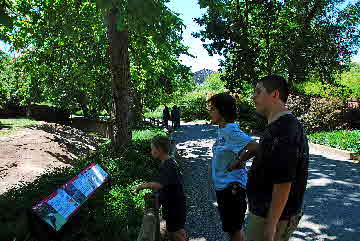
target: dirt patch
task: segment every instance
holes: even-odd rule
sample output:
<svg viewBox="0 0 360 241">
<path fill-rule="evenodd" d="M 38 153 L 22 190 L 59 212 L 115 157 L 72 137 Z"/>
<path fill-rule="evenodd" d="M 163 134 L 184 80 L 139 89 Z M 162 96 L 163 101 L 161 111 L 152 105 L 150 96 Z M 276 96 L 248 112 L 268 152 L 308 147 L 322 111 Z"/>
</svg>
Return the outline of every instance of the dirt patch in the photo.
<svg viewBox="0 0 360 241">
<path fill-rule="evenodd" d="M 97 138 L 88 135 L 80 130 L 58 124 L 44 123 L 43 124 L 29 128 L 22 129 L 10 136 L 6 136 L 0 137 L 0 194 L 4 193 L 8 190 L 22 183 L 32 182 L 41 175 L 46 172 L 50 172 L 55 169 L 61 167 L 71 167 L 75 160 L 88 152 L 96 150 L 100 142 Z"/>
</svg>

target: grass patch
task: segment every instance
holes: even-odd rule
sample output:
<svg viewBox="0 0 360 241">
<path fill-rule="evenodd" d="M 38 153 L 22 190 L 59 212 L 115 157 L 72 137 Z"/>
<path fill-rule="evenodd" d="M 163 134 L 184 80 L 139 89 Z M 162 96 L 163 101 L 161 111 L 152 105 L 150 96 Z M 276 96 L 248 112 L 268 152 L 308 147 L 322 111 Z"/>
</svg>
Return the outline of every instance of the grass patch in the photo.
<svg viewBox="0 0 360 241">
<path fill-rule="evenodd" d="M 24 184 L 17 189 L 12 190 L 0 196 L 0 210 L 1 214 L 0 223 L 1 227 L 0 232 L 0 240 L 24 240 L 28 232 L 28 224 L 24 215 L 25 211 L 32 207 L 41 198 L 48 195 L 53 191 L 78 173 L 92 162 L 96 162 L 108 171 L 111 177 L 111 186 L 106 190 L 93 197 L 82 207 L 77 215 L 70 222 L 67 230 L 61 240 L 66 241 L 74 240 L 101 241 L 114 240 L 131 241 L 136 240 L 139 229 L 140 229 L 144 206 L 143 199 L 145 192 L 135 195 L 131 192 L 135 186 L 143 182 L 152 180 L 157 174 L 159 162 L 150 157 L 150 142 L 153 136 L 158 135 L 165 135 L 165 132 L 160 129 L 142 125 L 142 129 L 134 130 L 132 142 L 128 149 L 120 153 L 115 153 L 111 151 L 111 140 L 106 140 L 97 151 L 77 161 L 72 169 L 60 169 L 55 172 L 46 174 L 42 176 L 32 184 Z M 28 241 L 35 241 L 35 237 L 31 237 Z"/>
<path fill-rule="evenodd" d="M 30 119 L 24 118 L 15 118 L 13 119 L 0 119 L 0 136 L 9 135 L 13 133 L 17 130 L 23 128 L 30 127 L 36 125 L 37 125 L 41 122 Z"/>
<path fill-rule="evenodd" d="M 162 113 L 163 115 L 162 111 L 157 111 L 153 112 L 148 112 L 144 114 L 145 119 L 146 118 L 149 118 L 162 119 Z"/>
<path fill-rule="evenodd" d="M 73 115 L 78 116 L 84 116 L 83 110 L 79 110 L 74 113 L 73 114 Z"/>
<path fill-rule="evenodd" d="M 340 130 L 342 131 L 326 132 L 319 132 L 312 134 L 308 136 L 309 140 L 314 143 L 319 144 L 325 145 L 336 148 L 353 152 L 360 154 L 360 130 L 348 131 L 350 130 Z"/>
</svg>

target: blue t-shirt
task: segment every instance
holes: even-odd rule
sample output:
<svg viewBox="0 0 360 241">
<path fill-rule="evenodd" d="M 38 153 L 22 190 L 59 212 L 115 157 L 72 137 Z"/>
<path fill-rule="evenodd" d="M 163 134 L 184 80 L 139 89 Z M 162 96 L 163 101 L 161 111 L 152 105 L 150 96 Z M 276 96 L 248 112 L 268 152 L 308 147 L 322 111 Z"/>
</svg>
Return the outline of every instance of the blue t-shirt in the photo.
<svg viewBox="0 0 360 241">
<path fill-rule="evenodd" d="M 246 134 L 240 130 L 238 123 L 229 123 L 223 128 L 219 128 L 218 133 L 218 137 L 212 149 L 213 153 L 212 166 L 212 177 L 216 190 L 222 190 L 228 187 L 229 184 L 235 182 L 239 183 L 241 187 L 246 188 L 247 180 L 247 169 L 240 169 L 229 172 L 227 170 L 236 159 L 238 155 L 244 148 L 248 144 L 254 140 Z"/>
</svg>

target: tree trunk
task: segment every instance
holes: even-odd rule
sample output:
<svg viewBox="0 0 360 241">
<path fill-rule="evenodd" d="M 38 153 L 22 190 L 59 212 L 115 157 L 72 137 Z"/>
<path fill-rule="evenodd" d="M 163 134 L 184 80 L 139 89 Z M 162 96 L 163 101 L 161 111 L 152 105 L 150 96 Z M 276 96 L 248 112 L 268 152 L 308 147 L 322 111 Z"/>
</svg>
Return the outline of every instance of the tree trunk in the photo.
<svg viewBox="0 0 360 241">
<path fill-rule="evenodd" d="M 139 92 L 135 92 L 133 98 L 133 104 L 134 102 L 133 110 L 133 119 L 134 123 L 138 123 L 142 121 L 143 119 L 143 105 L 141 95 Z"/>
<path fill-rule="evenodd" d="M 118 151 L 129 144 L 131 139 L 131 132 L 128 121 L 129 115 L 129 80 L 130 74 L 129 65 L 128 42 L 128 31 L 127 27 L 120 31 L 116 28 L 117 18 L 119 13 L 117 8 L 115 6 L 110 12 L 108 17 L 109 19 L 108 31 L 109 45 L 110 65 L 110 69 L 112 76 L 112 95 L 113 99 L 112 106 L 113 128 L 113 138 L 114 150 Z"/>
</svg>

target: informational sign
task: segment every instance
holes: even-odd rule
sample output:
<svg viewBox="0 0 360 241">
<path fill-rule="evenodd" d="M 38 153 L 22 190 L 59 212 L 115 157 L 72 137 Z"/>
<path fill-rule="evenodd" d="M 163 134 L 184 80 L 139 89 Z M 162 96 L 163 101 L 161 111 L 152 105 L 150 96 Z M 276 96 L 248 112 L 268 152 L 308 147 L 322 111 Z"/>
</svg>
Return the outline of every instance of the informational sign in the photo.
<svg viewBox="0 0 360 241">
<path fill-rule="evenodd" d="M 41 219 L 51 226 L 54 230 L 59 231 L 62 227 L 79 208 L 98 188 L 108 180 L 109 176 L 98 164 L 93 163 L 79 174 L 50 195 L 36 204 L 32 209 L 34 213 L 38 215 Z"/>
</svg>

